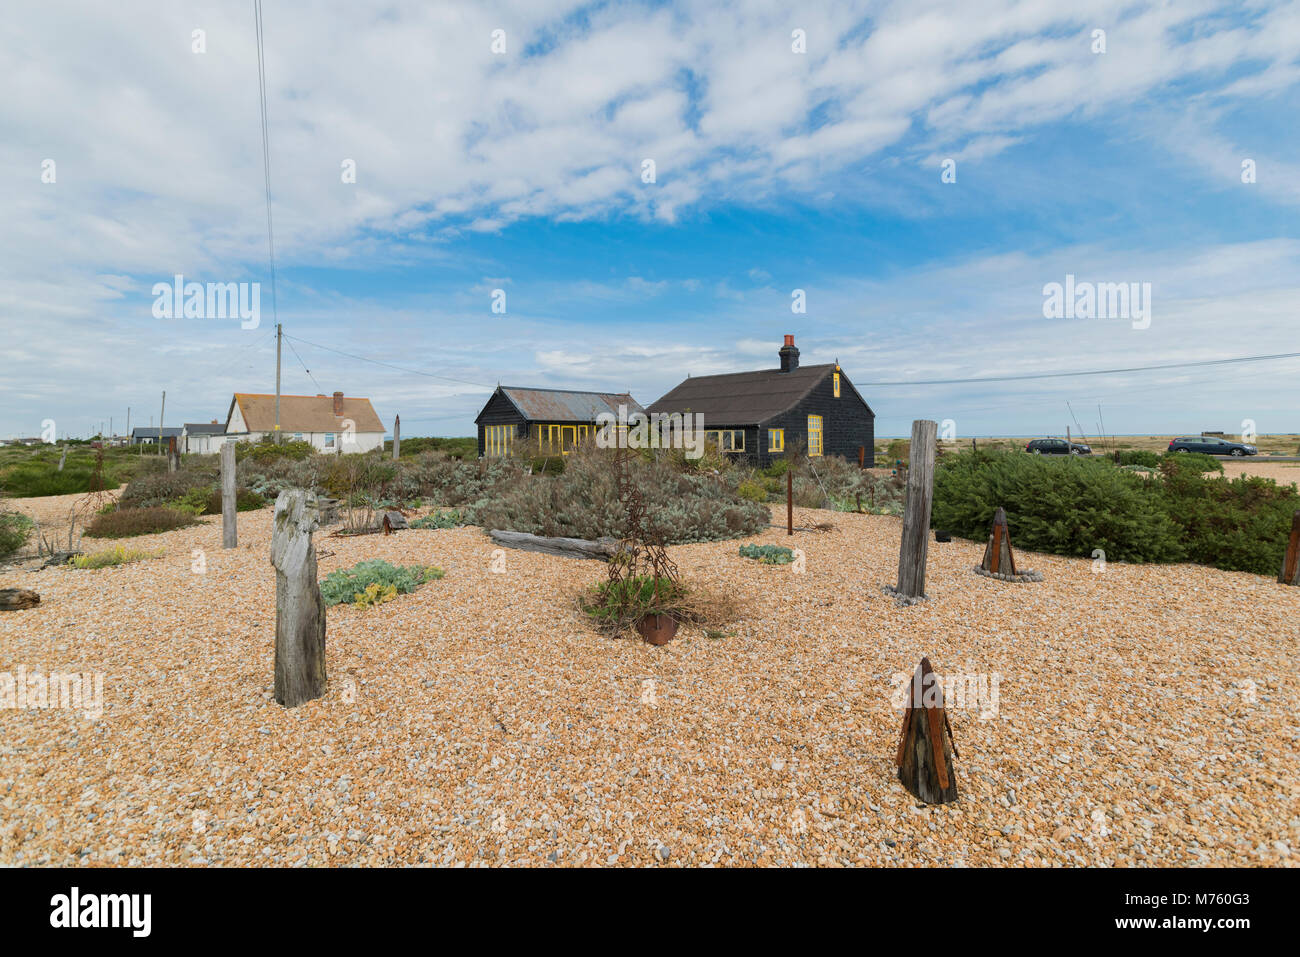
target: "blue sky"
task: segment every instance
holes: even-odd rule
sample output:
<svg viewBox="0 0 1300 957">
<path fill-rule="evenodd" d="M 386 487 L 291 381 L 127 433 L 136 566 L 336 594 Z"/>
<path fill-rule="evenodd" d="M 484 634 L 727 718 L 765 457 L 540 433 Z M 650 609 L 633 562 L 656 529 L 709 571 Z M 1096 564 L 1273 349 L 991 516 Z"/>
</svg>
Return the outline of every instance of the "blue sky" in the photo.
<svg viewBox="0 0 1300 957">
<path fill-rule="evenodd" d="M 309 20 L 266 0 L 265 28 L 279 319 L 285 324 L 284 391 L 369 395 L 387 425 L 400 412 L 405 434 L 465 435 L 493 384 L 628 390 L 648 404 L 686 375 L 774 366 L 782 334 L 793 333 L 807 363 L 838 359 L 878 413 L 877 434 L 904 434 L 913 418 L 953 419 L 958 435 L 1063 433 L 1067 425 L 1093 433 L 1099 402 L 1109 432 L 1237 431 L 1250 418 L 1261 432 L 1300 431 L 1300 360 L 1095 377 L 933 386 L 868 386 L 864 383 L 1059 372 L 1298 351 L 1300 9 L 1294 4 L 1017 3 L 647 4 L 320 4 Z M 0 319 L 11 356 L 0 389 L 0 435 L 37 435 L 48 418 L 65 434 L 156 419 L 165 388 L 168 424 L 224 417 L 232 391 L 272 391 L 274 356 L 253 22 L 244 5 L 183 2 L 88 9 L 55 3 L 15 11 L 0 44 L 0 65 L 30 91 L 0 103 L 0 196 L 9 226 L 0 237 Z M 228 319 L 155 319 L 151 286 L 177 273 L 197 282 L 262 282 L 262 325 L 246 331 Z M 1044 319 L 1042 287 L 1071 273 L 1081 281 L 1151 283 L 1151 326 L 1116 319 Z M 492 289 L 506 291 L 507 314 L 491 313 Z M 807 313 L 791 313 L 791 290 L 806 291 Z M 343 160 L 356 161 L 356 183 L 341 182 Z M 41 182 L 43 160 L 56 161 L 56 182 Z M 946 159 L 956 162 L 956 183 L 940 182 Z M 656 161 L 655 183 L 641 181 L 645 158 Z M 506 53 L 489 49 L 496 29 L 505 30 Z M 1255 161 L 1256 182 L 1241 182 L 1245 159 Z M 1106 52 L 1093 52 L 1095 29 L 1105 29 Z M 794 30 L 806 36 L 806 53 L 791 50 Z"/>
</svg>

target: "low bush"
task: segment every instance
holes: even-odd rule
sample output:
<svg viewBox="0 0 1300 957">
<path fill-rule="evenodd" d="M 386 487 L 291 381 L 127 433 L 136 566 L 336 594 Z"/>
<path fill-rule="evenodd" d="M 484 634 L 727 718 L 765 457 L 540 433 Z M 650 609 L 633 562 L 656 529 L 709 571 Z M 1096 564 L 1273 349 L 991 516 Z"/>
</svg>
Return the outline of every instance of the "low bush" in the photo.
<svg viewBox="0 0 1300 957">
<path fill-rule="evenodd" d="M 737 494 L 742 498 L 750 501 L 762 503 L 767 501 L 769 493 L 768 488 L 758 480 L 752 479 L 744 479 L 737 486 Z"/>
<path fill-rule="evenodd" d="M 1267 479 L 1244 477 L 1232 480 L 1203 474 L 1193 453 L 1163 457 L 1160 475 L 1146 475 L 1115 466 L 1104 458 L 1030 456 L 979 451 L 945 460 L 936 471 L 932 525 L 976 541 L 984 540 L 996 507 L 1005 507 L 1016 546 L 1043 552 L 1090 557 L 1095 549 L 1102 549 L 1110 560 L 1137 562 L 1174 562 L 1188 560 L 1224 569 L 1276 575 L 1288 540 L 1292 513 L 1300 507 L 1300 492 Z"/>
<path fill-rule="evenodd" d="M 772 545 L 751 545 L 740 545 L 739 554 L 744 557 L 758 560 L 761 564 L 791 564 L 795 558 L 793 551 L 787 547 Z"/>
<path fill-rule="evenodd" d="M 1212 471 L 1222 474 L 1224 470 L 1222 462 L 1207 454 L 1192 452 L 1173 452 L 1164 454 L 1159 464 L 1162 468 L 1166 466 L 1198 474 Z"/>
<path fill-rule="evenodd" d="M 438 511 L 409 523 L 411 528 L 422 529 L 447 529 L 459 527 L 465 524 L 463 517 L 459 511 L 454 509 L 447 509 Z"/>
<path fill-rule="evenodd" d="M 315 455 L 317 450 L 310 442 L 303 440 L 286 440 L 276 444 L 272 438 L 267 437 L 256 443 L 238 442 L 235 447 L 236 462 L 247 459 L 259 463 L 265 463 L 285 459 L 293 461 L 303 461 Z"/>
<path fill-rule="evenodd" d="M 1118 453 L 1117 465 L 1126 466 L 1141 466 L 1151 468 L 1158 468 L 1162 459 L 1157 453 L 1145 450 L 1125 450 Z"/>
<path fill-rule="evenodd" d="M 526 476 L 465 508 L 466 522 L 486 528 L 508 529 L 540 535 L 595 539 L 607 536 L 618 538 L 624 535 L 625 511 L 617 496 L 612 454 L 606 450 L 588 449 L 569 456 L 564 473 L 554 477 Z M 663 459 L 632 458 L 633 479 L 642 493 L 645 509 L 645 529 L 649 537 L 670 545 L 750 536 L 767 527 L 771 519 L 768 506 L 741 498 L 717 476 L 682 473 Z"/>
<path fill-rule="evenodd" d="M 165 551 L 159 550 L 154 552 L 132 549 L 127 549 L 120 546 L 88 554 L 72 556 L 71 564 L 78 569 L 88 570 L 120 565 L 142 560 L 162 557 Z"/>
<path fill-rule="evenodd" d="M 6 511 L 0 511 L 0 559 L 4 559 L 18 551 L 27 541 L 34 524 L 30 518 L 22 513 Z"/>
<path fill-rule="evenodd" d="M 97 514 L 85 529 L 85 536 L 95 538 L 122 538 L 169 531 L 197 524 L 197 519 L 192 515 L 166 507 L 149 507 L 145 508 L 123 508 L 110 512 Z"/>
<path fill-rule="evenodd" d="M 140 474 L 131 480 L 121 494 L 119 501 L 122 506 L 128 508 L 146 508 L 158 506 L 171 506 L 178 501 L 188 501 L 187 496 L 191 493 L 200 494 L 212 487 L 219 478 L 211 467 L 181 468 L 176 472 L 159 471 Z M 200 500 L 194 499 L 198 504 L 202 504 Z"/>
<path fill-rule="evenodd" d="M 451 438 L 435 437 L 414 437 L 401 439 L 400 458 L 413 457 L 427 451 L 437 451 L 458 459 L 477 457 L 478 451 L 477 438 L 472 436 Z M 387 440 L 384 445 L 385 451 L 391 456 L 392 440 Z"/>
<path fill-rule="evenodd" d="M 332 572 L 320 583 L 321 594 L 327 607 L 350 601 L 361 607 L 386 601 L 397 594 L 411 593 L 424 583 L 444 577 L 443 569 L 425 565 L 395 566 L 383 560 L 375 559 L 361 562 L 348 569 L 339 569 Z"/>
</svg>

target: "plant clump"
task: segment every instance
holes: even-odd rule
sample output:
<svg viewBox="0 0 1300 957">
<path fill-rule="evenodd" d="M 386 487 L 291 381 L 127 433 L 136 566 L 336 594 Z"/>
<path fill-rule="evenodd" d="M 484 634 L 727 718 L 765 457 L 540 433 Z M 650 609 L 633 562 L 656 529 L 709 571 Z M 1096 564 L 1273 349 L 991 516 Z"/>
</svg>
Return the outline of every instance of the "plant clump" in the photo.
<svg viewBox="0 0 1300 957">
<path fill-rule="evenodd" d="M 163 532 L 188 527 L 199 523 L 192 514 L 165 507 L 147 507 L 143 508 L 123 508 L 95 515 L 85 530 L 85 536 L 93 538 L 122 538 Z"/>
<path fill-rule="evenodd" d="M 164 550 L 151 551 L 132 549 L 128 549 L 122 546 L 116 546 L 109 549 L 99 551 L 84 555 L 74 555 L 69 562 L 77 569 L 89 570 L 121 565 L 137 561 L 163 557 Z"/>
<path fill-rule="evenodd" d="M 743 557 L 755 559 L 762 564 L 790 564 L 796 559 L 793 552 L 789 547 L 773 545 L 751 545 L 739 546 L 739 554 Z"/>
<path fill-rule="evenodd" d="M 331 606 L 343 603 L 353 603 L 361 607 L 387 601 L 396 595 L 413 592 L 424 583 L 442 578 L 446 573 L 439 567 L 421 565 L 395 566 L 384 560 L 374 559 L 360 562 L 348 569 L 338 569 L 330 573 L 320 584 L 321 595 L 326 605 Z"/>
</svg>

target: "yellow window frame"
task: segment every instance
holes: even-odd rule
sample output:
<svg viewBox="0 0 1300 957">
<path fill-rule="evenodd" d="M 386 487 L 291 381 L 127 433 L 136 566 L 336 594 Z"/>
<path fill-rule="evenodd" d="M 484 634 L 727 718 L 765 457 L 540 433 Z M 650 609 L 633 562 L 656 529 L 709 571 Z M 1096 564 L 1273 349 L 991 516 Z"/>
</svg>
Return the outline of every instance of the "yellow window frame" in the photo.
<svg viewBox="0 0 1300 957">
<path fill-rule="evenodd" d="M 823 455 L 823 440 L 824 434 L 823 417 L 819 415 L 808 415 L 808 456 L 813 457 L 819 457 Z"/>
<path fill-rule="evenodd" d="M 784 452 L 784 429 L 769 429 L 768 433 L 769 453 Z"/>
<path fill-rule="evenodd" d="M 840 374 L 837 372 L 833 374 L 833 393 L 835 398 L 839 398 L 841 395 L 841 379 Z"/>
<path fill-rule="evenodd" d="M 485 427 L 485 456 L 490 457 L 498 457 L 508 455 L 511 449 L 515 429 L 514 425 L 493 425 Z"/>
</svg>

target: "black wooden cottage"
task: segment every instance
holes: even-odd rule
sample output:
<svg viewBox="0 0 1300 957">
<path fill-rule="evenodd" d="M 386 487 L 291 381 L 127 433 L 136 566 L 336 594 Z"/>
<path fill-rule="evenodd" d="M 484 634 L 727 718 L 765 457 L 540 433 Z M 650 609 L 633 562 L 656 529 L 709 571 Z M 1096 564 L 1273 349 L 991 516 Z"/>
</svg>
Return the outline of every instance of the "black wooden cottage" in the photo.
<svg viewBox="0 0 1300 957">
<path fill-rule="evenodd" d="M 802 444 L 810 457 L 837 455 L 856 462 L 861 451 L 864 466 L 874 467 L 874 413 L 836 363 L 799 367 L 799 353 L 790 334 L 779 351 L 780 369 L 689 377 L 649 407 L 649 413 L 701 413 L 708 440 L 724 451 L 765 467 Z"/>
<path fill-rule="evenodd" d="M 643 407 L 627 393 L 607 393 L 498 386 L 476 418 L 479 457 L 496 457 L 518 452 L 526 454 L 569 454 L 582 440 L 595 436 L 597 415 L 603 413 L 619 414 L 620 406 L 624 406 L 627 415 L 644 412 Z"/>
</svg>

